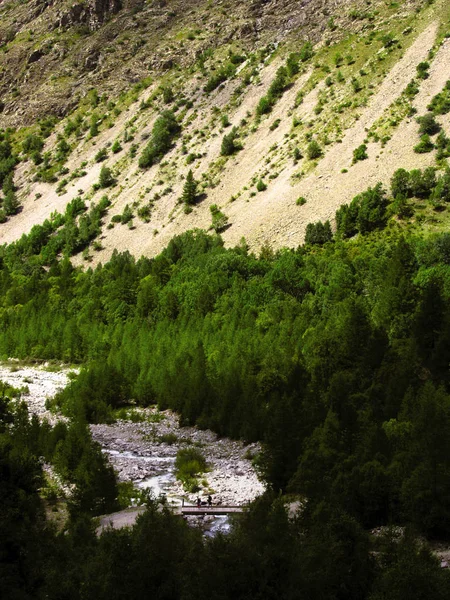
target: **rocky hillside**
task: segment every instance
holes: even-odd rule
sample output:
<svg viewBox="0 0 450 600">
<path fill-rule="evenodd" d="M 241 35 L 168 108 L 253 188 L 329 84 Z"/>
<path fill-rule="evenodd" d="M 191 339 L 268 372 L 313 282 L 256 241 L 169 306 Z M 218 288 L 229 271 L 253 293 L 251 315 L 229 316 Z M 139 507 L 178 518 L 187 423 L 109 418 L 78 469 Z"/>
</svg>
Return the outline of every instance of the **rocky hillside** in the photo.
<svg viewBox="0 0 450 600">
<path fill-rule="evenodd" d="M 105 261 L 115 248 L 154 256 L 174 235 L 193 228 L 217 230 L 231 246 L 244 239 L 255 250 L 268 243 L 274 248 L 302 244 L 308 222 L 333 219 L 336 208 L 378 181 L 387 186 L 397 168 L 446 167 L 447 157 L 434 136 L 440 127 L 441 147 L 450 128 L 448 110 L 434 110 L 437 130 L 423 147 L 421 137 L 425 130 L 416 118 L 426 114 L 434 97 L 446 98 L 450 67 L 450 8 L 445 0 L 396 2 L 331 0 L 225 2 L 189 1 L 89 0 L 79 1 L 0 2 L 0 125 L 3 129 L 0 151 L 0 177 L 3 184 L 0 241 L 10 243 L 47 220 L 47 232 L 57 233 L 70 217 L 72 225 L 62 252 L 76 256 L 75 260 Z M 449 211 L 418 205 L 413 221 L 430 228 L 446 226 Z"/>
</svg>

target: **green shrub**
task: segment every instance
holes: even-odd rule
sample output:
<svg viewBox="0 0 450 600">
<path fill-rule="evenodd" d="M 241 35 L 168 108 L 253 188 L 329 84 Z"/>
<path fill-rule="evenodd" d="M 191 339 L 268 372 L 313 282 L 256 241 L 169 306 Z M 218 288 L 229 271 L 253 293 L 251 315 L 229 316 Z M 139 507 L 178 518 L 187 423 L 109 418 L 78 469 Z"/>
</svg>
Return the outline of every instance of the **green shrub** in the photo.
<svg viewBox="0 0 450 600">
<path fill-rule="evenodd" d="M 429 77 L 429 73 L 428 73 L 430 66 L 428 62 L 421 62 L 416 66 L 417 76 L 421 79 L 426 79 Z"/>
<path fill-rule="evenodd" d="M 112 143 L 111 151 L 115 154 L 121 151 L 122 149 L 122 147 L 119 140 L 115 140 L 113 144 Z"/>
<path fill-rule="evenodd" d="M 168 104 L 172 103 L 175 97 L 173 90 L 170 86 L 167 86 L 162 88 L 163 103 Z"/>
<path fill-rule="evenodd" d="M 10 216 L 17 214 L 18 210 L 19 210 L 20 204 L 13 190 L 9 190 L 5 195 L 3 202 L 3 208 L 5 215 Z"/>
<path fill-rule="evenodd" d="M 144 169 L 150 167 L 159 159 L 167 153 L 175 136 L 179 133 L 181 129 L 172 111 L 164 111 L 157 119 L 153 127 L 150 140 L 148 144 L 142 153 L 139 162 L 139 167 Z"/>
<path fill-rule="evenodd" d="M 233 128 L 229 134 L 224 136 L 222 141 L 221 148 L 221 156 L 229 156 L 233 154 L 237 151 L 241 149 L 241 145 L 235 141 L 238 134 L 237 128 L 233 126 Z"/>
<path fill-rule="evenodd" d="M 422 116 L 417 118 L 416 121 L 420 124 L 419 132 L 422 136 L 422 134 L 435 135 L 441 130 L 441 126 L 436 122 L 434 114 L 430 112 Z"/>
<path fill-rule="evenodd" d="M 336 53 L 334 57 L 334 63 L 337 68 L 338 68 L 343 65 L 344 59 L 344 58 L 341 53 Z"/>
<path fill-rule="evenodd" d="M 63 162 L 71 151 L 71 147 L 63 137 L 60 137 L 57 146 L 56 145 L 55 160 L 58 162 Z"/>
<path fill-rule="evenodd" d="M 362 144 L 357 148 L 353 151 L 353 164 L 357 163 L 356 162 L 364 160 L 368 158 L 367 150 L 367 146 L 366 144 Z"/>
<path fill-rule="evenodd" d="M 32 134 L 28 134 L 25 138 L 22 143 L 22 150 L 25 154 L 29 155 L 34 152 L 41 152 L 44 146 L 44 142 L 42 138 L 38 135 Z"/>
<path fill-rule="evenodd" d="M 127 203 L 126 205 L 121 216 L 121 222 L 122 224 L 126 224 L 130 223 L 134 216 L 130 207 Z"/>
<path fill-rule="evenodd" d="M 104 161 L 108 157 L 108 153 L 106 148 L 103 148 L 99 150 L 95 156 L 95 162 L 100 162 Z"/>
<path fill-rule="evenodd" d="M 267 96 L 263 96 L 260 100 L 258 104 L 256 110 L 256 114 L 259 116 L 263 116 L 261 115 L 268 114 L 272 109 L 272 104 Z"/>
<path fill-rule="evenodd" d="M 157 438 L 160 443 L 164 443 L 170 445 L 177 443 L 178 439 L 177 435 L 173 433 L 169 433 L 161 435 Z"/>
<path fill-rule="evenodd" d="M 363 89 L 363 87 L 361 83 L 356 77 L 352 77 L 351 82 L 354 93 L 357 93 Z"/>
<path fill-rule="evenodd" d="M 99 187 L 102 188 L 107 188 L 113 185 L 115 182 L 114 178 L 112 174 L 112 170 L 104 165 L 101 169 L 99 177 Z"/>
<path fill-rule="evenodd" d="M 260 180 L 257 182 L 256 188 L 258 192 L 262 192 L 266 190 L 267 189 L 267 185 L 265 183 L 262 179 L 258 179 Z"/>
<path fill-rule="evenodd" d="M 186 484 L 191 482 L 197 476 L 207 471 L 207 463 L 205 458 L 199 450 L 195 448 L 185 448 L 178 450 L 175 462 L 175 476 L 181 481 Z"/>
<path fill-rule="evenodd" d="M 269 129 L 271 130 L 269 131 L 275 131 L 273 130 L 277 129 L 281 122 L 281 119 L 276 119 L 271 125 Z"/>
<path fill-rule="evenodd" d="M 218 208 L 216 204 L 210 205 L 210 210 L 212 217 L 212 222 L 211 227 L 217 234 L 224 230 L 227 226 L 229 221 L 227 216 Z"/>
<path fill-rule="evenodd" d="M 296 147 L 293 152 L 293 157 L 296 162 L 300 160 L 303 156 L 301 150 L 297 147 Z"/>
<path fill-rule="evenodd" d="M 322 154 L 322 150 L 320 146 L 317 141 L 313 139 L 314 140 L 311 140 L 307 147 L 307 156 L 309 160 L 313 160 L 319 158 Z"/>
<path fill-rule="evenodd" d="M 283 94 L 289 83 L 288 69 L 282 65 L 277 71 L 275 78 L 269 88 L 267 95 L 261 98 L 257 106 L 256 112 L 258 117 L 271 112 L 273 106 L 276 102 Z"/>
<path fill-rule="evenodd" d="M 314 56 L 313 46 L 310 42 L 306 42 L 302 47 L 299 52 L 299 60 L 302 62 L 306 62 Z"/>
<path fill-rule="evenodd" d="M 441 115 L 446 114 L 450 112 L 450 79 L 446 84 L 443 91 L 438 94 L 434 96 L 431 102 L 428 106 L 428 110 L 432 111 L 436 115 Z"/>
<path fill-rule="evenodd" d="M 234 75 L 236 71 L 235 65 L 231 63 L 228 63 L 224 66 L 223 66 L 211 75 L 205 85 L 204 89 L 208 94 L 214 90 L 221 84 Z"/>
<path fill-rule="evenodd" d="M 418 93 L 419 91 L 419 86 L 415 80 L 414 79 L 410 81 L 410 82 L 406 87 L 404 91 L 405 95 L 410 99 L 414 98 Z"/>
<path fill-rule="evenodd" d="M 293 53 L 291 53 L 288 57 L 286 61 L 286 67 L 288 76 L 292 78 L 294 76 L 299 73 L 299 59 L 297 54 Z"/>
<path fill-rule="evenodd" d="M 426 134 L 421 136 L 419 144 L 417 144 L 414 148 L 414 152 L 419 153 L 419 154 L 431 152 L 435 147 L 428 134 Z"/>
</svg>

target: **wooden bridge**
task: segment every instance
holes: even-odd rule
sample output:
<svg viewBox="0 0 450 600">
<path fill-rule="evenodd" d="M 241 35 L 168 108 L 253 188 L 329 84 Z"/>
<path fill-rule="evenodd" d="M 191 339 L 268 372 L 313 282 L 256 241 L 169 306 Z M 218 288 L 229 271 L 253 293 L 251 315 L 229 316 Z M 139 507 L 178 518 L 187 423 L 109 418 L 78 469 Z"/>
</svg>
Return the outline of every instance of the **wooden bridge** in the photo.
<svg viewBox="0 0 450 600">
<path fill-rule="evenodd" d="M 195 516 L 210 515 L 221 516 L 233 514 L 240 514 L 244 512 L 244 508 L 241 506 L 210 506 L 207 505 L 203 506 L 190 506 L 174 507 L 173 511 L 177 514 L 180 514 L 184 516 Z"/>
<path fill-rule="evenodd" d="M 133 526 L 138 516 L 147 510 L 145 506 L 139 506 L 130 508 L 111 514 L 99 517 L 99 526 L 97 529 L 98 536 L 105 528 L 110 527 L 117 529 L 128 526 Z M 216 516 L 221 516 L 233 514 L 240 514 L 244 512 L 245 508 L 241 506 L 223 506 L 219 505 L 211 506 L 190 506 L 185 505 L 181 506 L 170 506 L 173 513 L 180 516 L 197 516 L 199 517 L 207 515 Z"/>
</svg>

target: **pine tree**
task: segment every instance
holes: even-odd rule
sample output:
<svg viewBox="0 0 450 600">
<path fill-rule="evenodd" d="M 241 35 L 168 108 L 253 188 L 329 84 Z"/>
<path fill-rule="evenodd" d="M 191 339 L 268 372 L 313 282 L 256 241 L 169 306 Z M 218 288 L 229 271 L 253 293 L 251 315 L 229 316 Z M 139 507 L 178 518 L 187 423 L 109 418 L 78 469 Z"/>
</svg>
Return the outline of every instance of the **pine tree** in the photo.
<svg viewBox="0 0 450 600">
<path fill-rule="evenodd" d="M 197 198 L 197 182 L 193 175 L 192 170 L 190 170 L 186 178 L 181 199 L 187 205 L 193 205 Z"/>
<path fill-rule="evenodd" d="M 3 206 L 5 214 L 9 216 L 17 213 L 20 206 L 20 204 L 16 197 L 14 191 L 10 190 L 5 196 Z"/>
</svg>

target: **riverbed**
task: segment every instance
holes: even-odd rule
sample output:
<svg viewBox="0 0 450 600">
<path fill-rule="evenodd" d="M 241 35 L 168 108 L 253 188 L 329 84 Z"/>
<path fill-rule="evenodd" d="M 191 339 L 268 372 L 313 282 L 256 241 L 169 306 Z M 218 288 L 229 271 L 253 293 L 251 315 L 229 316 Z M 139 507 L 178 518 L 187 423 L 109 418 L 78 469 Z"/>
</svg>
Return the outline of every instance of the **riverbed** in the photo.
<svg viewBox="0 0 450 600">
<path fill-rule="evenodd" d="M 247 504 L 263 493 L 264 487 L 259 479 L 251 460 L 260 451 L 259 444 L 246 444 L 225 438 L 220 438 L 211 430 L 201 430 L 196 427 L 180 427 L 177 415 L 171 411 L 160 412 L 155 408 L 133 410 L 141 422 L 120 420 L 110 425 L 90 425 L 93 439 L 99 443 L 116 472 L 119 481 L 131 482 L 138 488 L 151 490 L 154 496 L 164 495 L 170 504 L 195 503 L 198 497 L 204 502 L 210 494 L 214 504 L 241 506 Z M 46 399 L 51 398 L 69 383 L 71 369 L 63 367 L 57 369 L 49 365 L 35 366 L 25 366 L 17 362 L 9 361 L 0 365 L 0 380 L 23 390 L 20 398 L 27 403 L 31 412 L 54 423 L 62 417 L 49 412 L 45 407 Z M 208 466 L 208 471 L 198 477 L 198 490 L 185 490 L 175 476 L 175 459 L 179 448 L 195 447 L 205 456 Z M 219 523 L 222 530 L 227 530 L 227 520 L 213 521 L 212 529 Z"/>
</svg>

